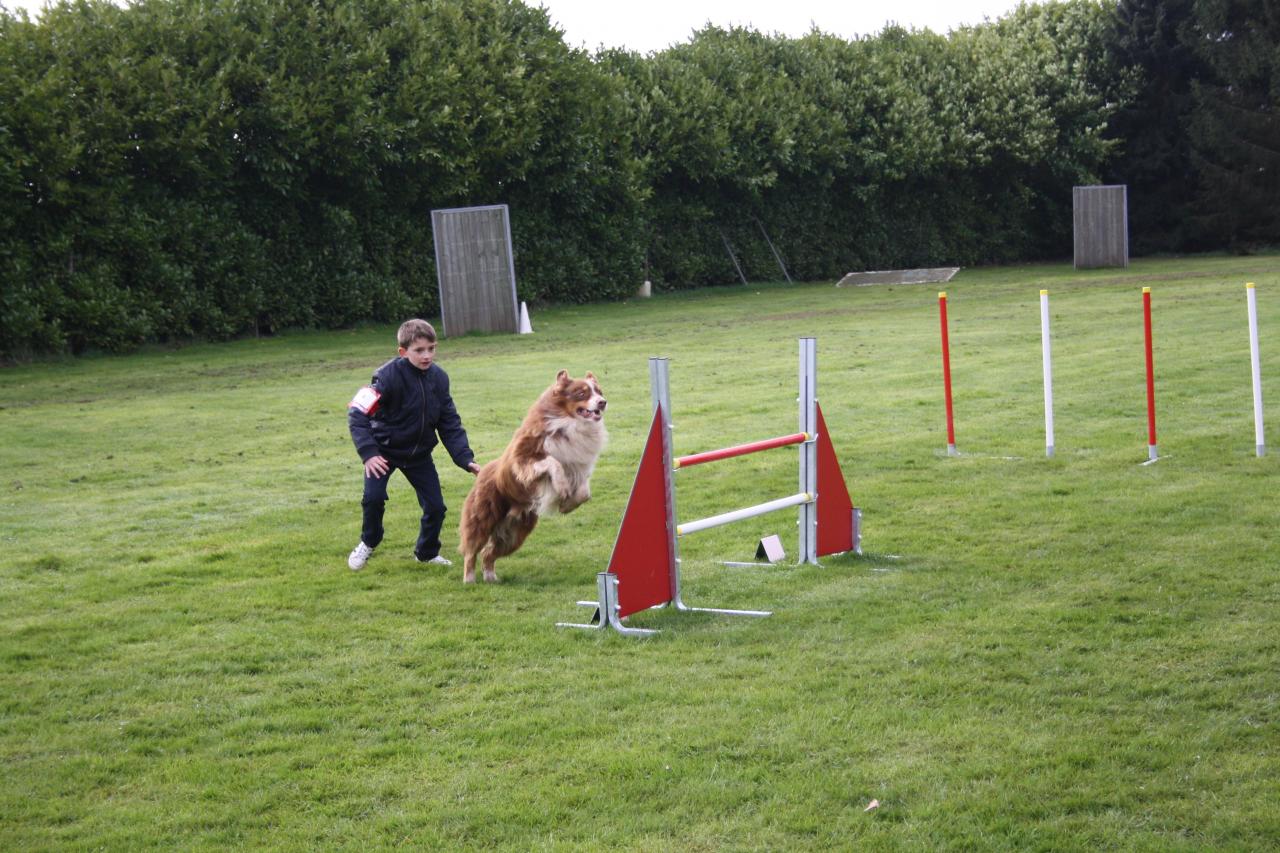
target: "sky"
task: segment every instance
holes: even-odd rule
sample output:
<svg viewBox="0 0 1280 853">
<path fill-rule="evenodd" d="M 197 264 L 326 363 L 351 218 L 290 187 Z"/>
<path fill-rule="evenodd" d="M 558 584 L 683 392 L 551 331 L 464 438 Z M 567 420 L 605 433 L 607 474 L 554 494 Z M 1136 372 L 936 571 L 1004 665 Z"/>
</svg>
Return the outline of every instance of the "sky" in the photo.
<svg viewBox="0 0 1280 853">
<path fill-rule="evenodd" d="M 687 41 L 695 31 L 710 23 L 722 27 L 747 26 L 763 33 L 799 37 L 816 25 L 823 32 L 847 38 L 878 33 L 889 22 L 916 29 L 928 28 L 941 34 L 962 25 L 972 25 L 999 18 L 1017 6 L 1019 0 L 801 0 L 635 0 L 623 4 L 612 0 L 525 0 L 530 5 L 539 5 L 547 10 L 553 24 L 563 31 L 566 44 L 594 51 L 600 47 L 624 47 L 644 54 Z M 0 0 L 9 10 L 26 9 L 33 19 L 45 0 Z"/>
<path fill-rule="evenodd" d="M 687 41 L 693 33 L 710 23 L 721 27 L 744 26 L 764 33 L 800 37 L 814 26 L 826 33 L 847 38 L 878 33 L 890 21 L 906 28 L 927 29 L 943 34 L 958 26 L 980 24 L 987 18 L 993 21 L 1016 8 L 1020 0 L 804 0 L 795 3 L 784 0 L 651 0 L 622 4 L 599 0 L 527 0 L 546 9 L 554 25 L 564 31 L 565 42 L 572 47 L 583 47 L 592 51 L 603 47 L 625 47 L 645 54 Z"/>
</svg>

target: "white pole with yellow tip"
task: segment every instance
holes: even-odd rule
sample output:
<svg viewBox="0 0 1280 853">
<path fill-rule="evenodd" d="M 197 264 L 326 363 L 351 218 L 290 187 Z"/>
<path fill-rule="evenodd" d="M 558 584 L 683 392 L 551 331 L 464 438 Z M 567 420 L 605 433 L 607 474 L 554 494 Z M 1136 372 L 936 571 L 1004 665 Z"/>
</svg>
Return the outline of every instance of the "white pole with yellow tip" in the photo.
<svg viewBox="0 0 1280 853">
<path fill-rule="evenodd" d="M 1041 322 L 1042 330 L 1042 356 L 1045 410 L 1045 427 L 1046 457 L 1053 458 L 1055 449 L 1053 403 L 1049 299 L 1049 291 L 1041 289 L 1040 294 Z"/>
<path fill-rule="evenodd" d="M 1253 281 L 1246 285 L 1249 322 L 1249 328 L 1255 431 L 1256 454 L 1259 458 L 1265 455 L 1265 444 L 1263 420 L 1262 390 L 1261 386 L 1259 340 L 1258 331 L 1256 290 Z"/>
</svg>

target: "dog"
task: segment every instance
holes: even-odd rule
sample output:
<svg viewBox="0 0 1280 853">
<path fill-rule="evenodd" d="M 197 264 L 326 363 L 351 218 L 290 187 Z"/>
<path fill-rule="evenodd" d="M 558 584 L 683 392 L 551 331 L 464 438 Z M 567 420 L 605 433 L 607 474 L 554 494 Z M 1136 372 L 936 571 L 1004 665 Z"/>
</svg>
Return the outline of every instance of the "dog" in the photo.
<svg viewBox="0 0 1280 853">
<path fill-rule="evenodd" d="M 464 564 L 463 583 L 474 583 L 477 556 L 482 561 L 484 581 L 496 583 L 495 561 L 518 550 L 542 516 L 555 512 L 569 513 L 590 499 L 590 476 L 608 438 L 603 419 L 607 401 L 595 376 L 588 371 L 582 379 L 572 379 L 564 369 L 559 371 L 554 382 L 537 398 L 501 456 L 483 466 L 464 503 L 459 526 L 459 548 Z"/>
</svg>

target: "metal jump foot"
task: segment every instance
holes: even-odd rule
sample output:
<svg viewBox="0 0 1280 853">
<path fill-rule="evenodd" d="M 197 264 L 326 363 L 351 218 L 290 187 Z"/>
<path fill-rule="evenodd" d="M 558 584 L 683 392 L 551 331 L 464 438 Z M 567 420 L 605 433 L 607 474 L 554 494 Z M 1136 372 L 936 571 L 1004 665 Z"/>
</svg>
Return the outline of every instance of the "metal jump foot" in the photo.
<svg viewBox="0 0 1280 853">
<path fill-rule="evenodd" d="M 609 626 L 624 636 L 646 636 L 660 633 L 655 629 L 643 629 L 626 626 L 617 615 L 620 609 L 617 594 L 618 577 L 608 572 L 602 572 L 597 574 L 598 601 L 577 601 L 580 606 L 594 607 L 595 611 L 590 624 L 564 623 L 556 623 L 556 627 L 562 627 L 595 630 L 602 630 Z"/>
<path fill-rule="evenodd" d="M 690 607 L 684 604 L 682 600 L 677 596 L 673 602 L 677 610 L 681 612 L 694 612 L 713 613 L 725 615 L 745 616 L 752 617 L 765 617 L 773 615 L 771 611 L 725 609 L 719 608 Z"/>
</svg>

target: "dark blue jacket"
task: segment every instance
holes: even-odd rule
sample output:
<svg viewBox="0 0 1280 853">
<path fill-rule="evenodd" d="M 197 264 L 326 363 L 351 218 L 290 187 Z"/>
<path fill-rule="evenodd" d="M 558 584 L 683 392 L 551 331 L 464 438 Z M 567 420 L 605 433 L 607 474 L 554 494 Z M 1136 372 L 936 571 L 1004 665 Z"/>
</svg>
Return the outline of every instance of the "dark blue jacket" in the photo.
<svg viewBox="0 0 1280 853">
<path fill-rule="evenodd" d="M 450 395 L 448 375 L 434 362 L 426 371 L 419 370 L 402 356 L 384 364 L 374 372 L 371 385 L 381 396 L 376 410 L 371 417 L 353 406 L 348 411 L 349 430 L 362 461 L 381 455 L 398 467 L 428 458 L 437 443 L 437 435 L 456 465 L 464 469 L 475 459 L 465 431 Z"/>
</svg>

